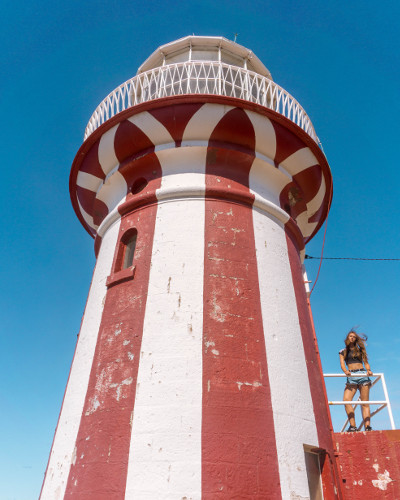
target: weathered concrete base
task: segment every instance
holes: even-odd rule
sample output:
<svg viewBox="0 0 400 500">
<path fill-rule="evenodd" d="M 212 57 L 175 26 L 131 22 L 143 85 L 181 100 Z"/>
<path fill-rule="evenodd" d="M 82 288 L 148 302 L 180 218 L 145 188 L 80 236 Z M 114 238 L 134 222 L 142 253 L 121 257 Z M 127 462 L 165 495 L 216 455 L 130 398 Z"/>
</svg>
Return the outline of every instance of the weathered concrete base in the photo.
<svg viewBox="0 0 400 500">
<path fill-rule="evenodd" d="M 350 433 L 335 433 L 334 438 L 338 454 L 338 461 L 343 482 L 342 489 L 345 500 L 356 500 L 391 499 L 395 500 L 400 499 L 400 430 L 378 431 Z"/>
</svg>

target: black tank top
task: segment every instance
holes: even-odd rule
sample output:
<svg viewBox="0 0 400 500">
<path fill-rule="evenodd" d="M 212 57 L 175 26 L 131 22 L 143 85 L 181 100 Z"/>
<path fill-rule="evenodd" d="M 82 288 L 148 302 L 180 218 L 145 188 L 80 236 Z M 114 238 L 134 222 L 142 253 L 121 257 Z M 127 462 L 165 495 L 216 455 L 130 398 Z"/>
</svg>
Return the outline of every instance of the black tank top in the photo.
<svg viewBox="0 0 400 500">
<path fill-rule="evenodd" d="M 347 356 L 346 353 L 346 348 L 345 348 L 338 352 L 344 357 L 344 358 L 347 365 L 349 365 L 357 363 L 362 363 L 362 356 L 361 358 L 355 357 L 353 357 L 350 351 L 347 352 Z"/>
</svg>

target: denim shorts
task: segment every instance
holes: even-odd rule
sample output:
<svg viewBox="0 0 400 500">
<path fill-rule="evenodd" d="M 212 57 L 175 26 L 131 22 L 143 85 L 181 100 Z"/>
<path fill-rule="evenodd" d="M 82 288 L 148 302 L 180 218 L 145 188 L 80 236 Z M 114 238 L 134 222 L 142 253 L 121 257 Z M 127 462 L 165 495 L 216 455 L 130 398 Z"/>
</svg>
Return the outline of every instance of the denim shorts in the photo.
<svg viewBox="0 0 400 500">
<path fill-rule="evenodd" d="M 353 376 L 347 377 L 347 382 L 346 386 L 361 386 L 368 385 L 372 384 L 370 379 L 367 375 L 367 371 L 363 369 L 359 369 L 357 370 L 351 370 L 351 373 L 355 375 L 356 376 Z"/>
</svg>

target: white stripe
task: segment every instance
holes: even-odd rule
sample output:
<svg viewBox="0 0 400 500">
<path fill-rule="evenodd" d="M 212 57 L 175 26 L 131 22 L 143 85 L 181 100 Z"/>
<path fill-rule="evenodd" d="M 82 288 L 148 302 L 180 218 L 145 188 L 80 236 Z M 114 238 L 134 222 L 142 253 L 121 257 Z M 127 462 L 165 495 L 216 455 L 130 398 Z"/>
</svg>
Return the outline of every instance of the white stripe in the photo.
<svg viewBox="0 0 400 500">
<path fill-rule="evenodd" d="M 98 226 L 95 224 L 94 224 L 92 216 L 89 215 L 83 208 L 78 199 L 77 202 L 82 216 L 86 223 L 92 228 L 96 230 L 97 230 Z"/>
<path fill-rule="evenodd" d="M 301 213 L 295 219 L 296 223 L 300 229 L 304 238 L 308 238 L 313 232 L 317 226 L 318 222 L 309 222 L 309 215 L 308 211 L 305 211 Z"/>
<path fill-rule="evenodd" d="M 174 141 L 172 137 L 164 125 L 155 118 L 148 112 L 143 112 L 128 118 L 128 120 L 142 130 L 144 134 L 148 137 L 151 142 L 155 145 L 174 143 Z"/>
<path fill-rule="evenodd" d="M 190 141 L 209 140 L 210 136 L 217 125 L 226 113 L 234 108 L 231 106 L 224 106 L 217 104 L 212 104 L 206 103 L 191 117 L 185 129 L 182 139 L 182 145 L 190 145 Z"/>
<path fill-rule="evenodd" d="M 189 188 L 193 188 L 205 194 L 205 166 L 207 151 L 207 147 L 186 147 L 184 148 L 177 148 L 173 150 L 161 150 L 156 153 L 159 161 L 162 166 L 163 177 L 161 187 L 157 191 L 157 199 L 163 198 L 164 191 L 176 190 L 177 192 Z"/>
<path fill-rule="evenodd" d="M 271 122 L 268 118 L 257 113 L 251 111 L 245 110 L 252 124 L 254 129 L 256 142 L 255 147 L 256 152 L 260 154 L 264 155 L 272 160 L 275 158 L 276 152 L 276 135 L 275 130 Z"/>
<path fill-rule="evenodd" d="M 115 207 L 125 201 L 127 193 L 127 184 L 124 177 L 119 171 L 115 171 L 105 182 L 101 187 L 97 193 L 96 198 L 100 200 L 106 204 L 110 213 Z"/>
<path fill-rule="evenodd" d="M 73 461 L 75 445 L 84 405 L 102 315 L 107 288 L 105 284 L 107 277 L 110 273 L 119 229 L 119 223 L 112 226 L 103 239 L 95 269 L 80 332 L 75 355 L 55 437 L 48 468 L 40 500 L 63 500 L 71 464 Z"/>
<path fill-rule="evenodd" d="M 190 140 L 182 141 L 181 146 L 182 147 L 190 147 L 195 146 L 204 147 L 208 147 L 209 140 L 208 139 L 206 140 Z"/>
<path fill-rule="evenodd" d="M 99 143 L 98 154 L 99 162 L 103 171 L 106 175 L 114 168 L 119 164 L 118 160 L 115 153 L 114 143 L 115 135 L 116 131 L 119 126 L 119 123 L 103 134 L 101 138 Z"/>
<path fill-rule="evenodd" d="M 77 179 L 76 184 L 82 188 L 96 192 L 98 188 L 98 187 L 103 181 L 103 180 L 91 174 L 85 172 L 79 171 L 77 177 Z"/>
<path fill-rule="evenodd" d="M 326 187 L 324 178 L 322 172 L 321 174 L 322 176 L 320 188 L 319 188 L 318 192 L 314 198 L 308 203 L 307 204 L 307 211 L 310 219 L 318 210 L 319 210 L 323 202 L 324 197 L 326 192 Z"/>
<path fill-rule="evenodd" d="M 309 490 L 305 463 L 303 443 L 318 447 L 318 439 L 300 328 L 285 235 L 283 227 L 258 211 L 253 209 L 253 218 L 262 314 L 275 432 L 282 495 L 282 499 L 297 498 L 309 498 Z"/>
<path fill-rule="evenodd" d="M 100 225 L 97 230 L 97 235 L 102 238 L 103 236 L 107 231 L 109 227 L 113 224 L 119 219 L 122 217 L 117 209 L 118 208 L 114 208 L 102 221 Z"/>
<path fill-rule="evenodd" d="M 159 144 L 161 145 L 156 145 L 154 149 L 155 152 L 166 149 L 175 149 L 176 147 L 176 146 L 175 142 L 170 143 L 169 141 L 169 143 Z"/>
<path fill-rule="evenodd" d="M 184 200 L 159 202 L 155 229 L 150 276 L 139 367 L 136 398 L 134 407 L 126 492 L 126 498 L 151 499 L 201 499 L 201 429 L 202 407 L 202 347 L 203 301 L 204 245 L 204 226 L 205 208 L 204 199 Z M 164 174 L 173 167 L 173 162 L 160 153 Z M 178 185 L 187 183 L 186 175 L 179 176 L 176 166 L 172 177 Z M 161 193 L 172 180 L 168 176 L 162 178 Z M 177 163 L 187 168 L 187 162 L 179 162 L 175 156 Z"/>
<path fill-rule="evenodd" d="M 280 165 L 286 170 L 293 176 L 306 169 L 312 166 L 320 164 L 316 158 L 309 148 L 305 147 L 297 151 L 283 161 Z"/>
<path fill-rule="evenodd" d="M 252 185 L 259 190 L 257 193 L 253 192 L 258 195 L 259 198 L 268 200 L 280 207 L 279 195 L 286 185 L 290 183 L 291 180 L 283 173 L 275 167 L 264 161 L 259 158 L 255 158 L 251 168 Z"/>
</svg>

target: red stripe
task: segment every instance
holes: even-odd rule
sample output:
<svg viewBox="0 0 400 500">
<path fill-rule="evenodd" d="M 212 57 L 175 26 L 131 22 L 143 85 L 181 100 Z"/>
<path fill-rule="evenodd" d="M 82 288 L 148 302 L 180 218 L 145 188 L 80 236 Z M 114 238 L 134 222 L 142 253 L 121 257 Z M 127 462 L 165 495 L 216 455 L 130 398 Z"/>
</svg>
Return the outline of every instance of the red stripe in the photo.
<svg viewBox="0 0 400 500">
<path fill-rule="evenodd" d="M 255 153 L 255 134 L 250 120 L 245 112 L 239 108 L 235 108 L 225 114 L 213 131 L 209 141 L 209 146 L 219 146 L 222 144 L 229 144 L 233 150 L 246 152 L 250 152 L 253 156 Z M 240 170 L 230 169 L 230 176 L 242 175 L 246 176 L 246 170 Z M 248 171 L 247 176 L 243 178 L 248 180 Z M 212 163 L 212 158 L 209 159 Z"/>
<path fill-rule="evenodd" d="M 93 212 L 93 223 L 98 226 L 100 226 L 100 225 L 109 212 L 108 206 L 101 200 L 97 198 L 95 198 L 93 203 L 93 207 L 90 213 Z"/>
<path fill-rule="evenodd" d="M 347 500 L 400 500 L 400 430 L 382 430 L 372 432 L 342 433 L 335 433 L 334 437 L 337 446 L 340 466 L 342 473 Z"/>
<path fill-rule="evenodd" d="M 305 248 L 304 239 L 302 234 L 298 226 L 295 221 L 291 218 L 290 218 L 288 222 L 285 224 L 285 230 L 287 235 L 289 235 L 298 251 L 299 252 L 303 251 Z"/>
<path fill-rule="evenodd" d="M 140 128 L 128 120 L 125 120 L 121 122 L 116 131 L 114 141 L 114 147 L 116 156 L 120 164 L 121 164 L 132 156 L 138 153 L 150 152 L 154 151 L 154 144 Z"/>
<path fill-rule="evenodd" d="M 96 259 L 97 259 L 101 246 L 102 241 L 102 237 L 98 235 L 97 234 L 95 238 L 94 249 L 95 255 Z"/>
<path fill-rule="evenodd" d="M 325 220 L 325 219 L 323 215 L 323 210 L 324 208 L 322 204 L 321 206 L 314 215 L 309 218 L 309 222 L 311 223 L 313 222 L 317 222 L 321 220 Z"/>
<path fill-rule="evenodd" d="M 206 172 L 205 234 L 203 374 L 202 455 L 202 499 L 277 499 L 281 499 L 278 465 L 267 363 L 261 313 L 252 212 L 252 206 L 230 202 L 229 191 L 233 185 L 249 199 L 248 176 L 254 158 L 246 154 L 213 148 L 208 150 Z M 222 126 L 228 130 L 222 131 L 219 125 L 209 141 L 216 145 L 215 138 L 229 135 L 229 126 L 238 127 L 248 146 L 255 139 L 251 124 L 243 111 L 236 110 L 231 116 L 222 121 Z M 215 185 L 225 190 L 227 200 L 211 200 Z"/>
<path fill-rule="evenodd" d="M 335 486 L 340 484 L 339 478 L 334 455 L 333 444 L 329 413 L 322 371 L 316 344 L 314 340 L 313 331 L 307 301 L 304 283 L 303 273 L 299 255 L 295 242 L 291 237 L 290 233 L 286 232 L 286 238 L 290 265 L 302 338 L 308 374 L 318 438 L 320 448 L 326 450 L 327 454 L 323 469 L 322 477 L 325 500 L 332 500 L 340 498 L 340 494 L 335 493 Z"/>
<path fill-rule="evenodd" d="M 203 103 L 186 103 L 176 106 L 165 106 L 149 111 L 151 115 L 164 125 L 164 126 L 168 131 L 173 139 L 176 143 L 176 146 L 180 146 L 185 128 L 192 117 L 203 105 Z"/>
<path fill-rule="evenodd" d="M 76 188 L 78 199 L 83 209 L 89 214 L 93 214 L 93 220 L 94 224 L 99 225 L 109 212 L 107 205 L 101 200 L 96 197 L 96 192 L 77 186 Z"/>
<path fill-rule="evenodd" d="M 65 497 L 80 500 L 119 500 L 124 498 L 127 472 L 131 430 L 131 420 L 135 397 L 138 368 L 151 260 L 157 205 L 153 204 L 122 217 L 118 242 L 123 233 L 131 227 L 137 228 L 138 236 L 134 262 L 136 272 L 133 280 L 122 282 L 110 288 L 107 293 L 82 417 L 76 443 L 76 459 L 70 470 Z M 160 186 L 160 166 L 154 161 L 150 170 L 158 174 L 153 184 L 153 190 Z M 113 271 L 116 263 L 114 256 Z"/>
<path fill-rule="evenodd" d="M 290 215 L 292 219 L 296 219 L 299 215 L 307 210 L 306 203 L 304 199 L 304 194 L 300 187 L 294 182 L 290 182 L 284 187 L 280 193 L 279 198 L 281 207 Z"/>
<path fill-rule="evenodd" d="M 322 173 L 320 165 L 314 165 L 306 168 L 297 174 L 293 175 L 293 181 L 301 187 L 304 198 L 304 203 L 309 203 L 317 194 L 321 186 L 322 177 Z M 321 201 L 322 204 L 322 198 Z"/>
<path fill-rule="evenodd" d="M 280 201 L 280 206 L 295 220 L 299 215 L 307 210 L 307 205 L 317 194 L 321 186 L 322 174 L 320 166 L 318 165 L 307 168 L 293 177 L 293 181 L 286 185 L 282 190 L 279 197 Z M 323 217 L 323 199 L 321 199 L 321 205 L 313 216 L 308 219 L 309 222 L 317 222 Z M 306 242 L 309 238 L 305 238 Z"/>
<path fill-rule="evenodd" d="M 100 164 L 99 160 L 98 153 L 100 138 L 98 138 L 91 147 L 84 157 L 81 164 L 80 169 L 83 172 L 85 172 L 95 176 L 102 180 L 104 180 L 106 176 Z"/>
<path fill-rule="evenodd" d="M 157 155 L 153 153 L 149 153 L 144 156 L 132 159 L 120 168 L 119 172 L 125 179 L 127 186 L 127 196 L 125 202 L 118 206 L 118 210 L 121 215 L 125 214 L 132 210 L 134 206 L 146 204 L 157 201 L 155 191 L 160 184 L 161 167 Z M 132 187 L 139 178 L 143 188 L 134 194 L 131 193 Z M 153 169 L 154 164 L 158 164 L 157 168 Z M 128 211 L 125 209 L 128 205 Z"/>
<path fill-rule="evenodd" d="M 67 383 L 64 393 L 61 407 L 57 422 L 56 428 L 54 434 L 51 448 L 47 464 L 41 489 L 39 499 L 40 500 L 47 477 L 48 469 L 52 455 L 53 450 L 56 436 L 58 432 L 61 417 L 64 405 L 65 399 L 66 394 L 70 379 L 71 375 L 72 367 L 73 367 L 79 341 L 79 333 L 78 335 L 78 339 L 76 343 L 70 369 L 68 376 Z M 84 317 L 86 313 L 88 300 L 89 299 L 90 289 L 86 302 L 85 306 L 84 313 L 81 320 L 80 329 L 81 330 Z M 93 276 L 95 271 L 94 269 L 92 277 L 92 283 L 93 281 Z"/>
<path fill-rule="evenodd" d="M 276 152 L 274 160 L 277 167 L 281 163 L 287 158 L 293 154 L 297 151 L 305 147 L 303 140 L 296 134 L 294 134 L 291 130 L 287 128 L 286 124 L 282 124 L 272 121 L 272 124 L 274 128 L 276 137 Z"/>
<path fill-rule="evenodd" d="M 95 191 L 89 190 L 80 186 L 76 186 L 76 190 L 77 196 L 78 199 L 80 204 L 85 211 L 86 213 L 91 214 L 93 206 L 93 205 L 96 195 Z"/>
<path fill-rule="evenodd" d="M 293 180 L 284 187 L 281 192 L 279 197 L 280 201 L 280 206 L 295 219 L 303 212 L 307 210 L 307 205 L 317 194 L 321 186 L 322 174 L 319 164 L 305 169 L 299 173 L 293 176 Z M 323 197 L 321 200 L 321 207 L 323 204 Z"/>
</svg>

